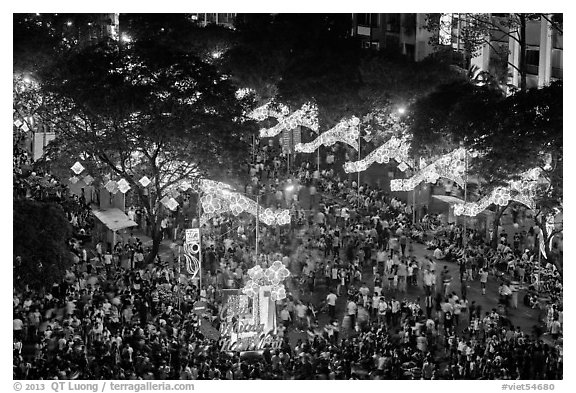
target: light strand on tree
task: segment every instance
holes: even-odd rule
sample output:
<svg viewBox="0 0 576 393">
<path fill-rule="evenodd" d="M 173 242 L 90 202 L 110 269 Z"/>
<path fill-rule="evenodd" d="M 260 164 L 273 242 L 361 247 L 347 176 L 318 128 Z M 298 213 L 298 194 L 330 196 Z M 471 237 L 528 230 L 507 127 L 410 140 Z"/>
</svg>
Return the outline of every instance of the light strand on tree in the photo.
<svg viewBox="0 0 576 393">
<path fill-rule="evenodd" d="M 465 164 L 466 150 L 463 148 L 459 148 L 445 155 L 415 174 L 411 177 L 406 179 L 397 179 L 391 180 L 390 186 L 392 191 L 412 191 L 420 182 L 435 183 L 441 177 L 446 178 L 455 182 L 462 188 L 464 185 Z"/>
<path fill-rule="evenodd" d="M 369 166 L 375 162 L 382 163 L 389 163 L 392 158 L 399 163 L 405 163 L 410 159 L 408 158 L 409 142 L 404 138 L 398 138 L 393 136 L 392 138 L 362 159 L 357 161 L 344 163 L 344 169 L 346 173 L 362 172 L 366 170 Z"/>
<path fill-rule="evenodd" d="M 312 153 L 318 149 L 321 145 L 328 146 L 334 145 L 337 142 L 343 142 L 348 144 L 358 151 L 359 126 L 360 120 L 358 117 L 354 116 L 350 118 L 341 120 L 336 126 L 318 136 L 314 141 L 307 143 L 299 143 L 295 145 L 295 149 L 297 152 L 308 153 Z"/>
<path fill-rule="evenodd" d="M 476 202 L 461 203 L 454 205 L 454 214 L 458 216 L 462 215 L 472 217 L 477 215 L 493 204 L 500 206 L 507 206 L 510 201 L 518 202 L 526 206 L 531 209 L 535 209 L 535 194 L 538 180 L 541 172 L 540 168 L 534 168 L 525 172 L 520 175 L 520 180 L 514 180 L 509 182 L 508 186 L 494 188 L 491 193 L 485 196 Z"/>
</svg>

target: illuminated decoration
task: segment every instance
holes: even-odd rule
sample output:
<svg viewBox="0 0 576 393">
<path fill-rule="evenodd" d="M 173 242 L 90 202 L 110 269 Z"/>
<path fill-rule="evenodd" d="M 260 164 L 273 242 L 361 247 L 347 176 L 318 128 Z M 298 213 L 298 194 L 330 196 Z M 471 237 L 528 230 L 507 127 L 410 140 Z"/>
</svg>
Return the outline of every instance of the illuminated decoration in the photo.
<svg viewBox="0 0 576 393">
<path fill-rule="evenodd" d="M 410 167 L 408 167 L 408 166 L 405 162 L 401 162 L 399 166 L 398 164 L 398 169 L 403 172 Z"/>
<path fill-rule="evenodd" d="M 72 171 L 77 175 L 81 173 L 85 168 L 77 161 L 71 168 Z"/>
<path fill-rule="evenodd" d="M 105 187 L 110 193 L 115 194 L 118 192 L 118 187 L 116 182 L 112 180 L 111 180 L 106 183 Z"/>
<path fill-rule="evenodd" d="M 362 159 L 362 160 L 344 163 L 344 169 L 346 173 L 361 172 L 366 170 L 369 166 L 375 162 L 381 163 L 388 163 L 393 159 L 400 163 L 405 163 L 408 159 L 409 144 L 405 138 L 392 137 L 392 138 Z"/>
<path fill-rule="evenodd" d="M 443 156 L 411 177 L 406 179 L 397 179 L 391 180 L 390 186 L 392 191 L 412 191 L 416 186 L 422 182 L 431 183 L 436 183 L 440 177 L 455 181 L 460 187 L 464 187 L 464 180 L 466 151 L 463 147 Z"/>
<path fill-rule="evenodd" d="M 202 180 L 200 187 L 206 194 L 200 199 L 204 213 L 201 217 L 200 224 L 203 225 L 210 219 L 219 214 L 230 212 L 235 216 L 245 212 L 258 217 L 261 222 L 269 226 L 274 225 L 288 225 L 291 221 L 290 211 L 286 209 L 275 211 L 271 209 L 260 206 L 253 200 L 240 193 L 231 190 L 229 186 L 223 183 L 206 180 Z"/>
<path fill-rule="evenodd" d="M 360 119 L 354 116 L 352 118 L 341 120 L 336 126 L 317 137 L 314 141 L 307 143 L 300 143 L 296 144 L 295 149 L 298 152 L 307 153 L 311 153 L 317 150 L 322 145 L 327 146 L 331 146 L 338 142 L 344 142 L 351 146 L 356 150 L 358 150 L 359 127 Z"/>
<path fill-rule="evenodd" d="M 79 178 L 76 176 L 71 176 L 73 177 L 69 178 L 70 183 L 75 184 L 79 181 Z"/>
<path fill-rule="evenodd" d="M 125 179 L 121 179 L 121 180 L 117 182 L 117 184 L 119 191 L 125 194 L 131 188 L 129 184 Z"/>
<path fill-rule="evenodd" d="M 290 113 L 289 108 L 285 105 L 280 103 L 270 102 L 255 109 L 247 115 L 249 117 L 258 121 L 262 121 L 268 118 L 272 117 L 278 119 L 284 118 Z"/>
<path fill-rule="evenodd" d="M 182 191 L 186 191 L 191 188 L 192 188 L 192 184 L 189 181 L 185 180 L 184 181 L 183 180 L 179 186 Z"/>
<path fill-rule="evenodd" d="M 488 195 L 476 202 L 462 203 L 454 205 L 454 214 L 457 216 L 463 215 L 473 217 L 477 215 L 493 204 L 500 206 L 507 206 L 510 201 L 518 202 L 526 206 L 531 209 L 535 209 L 535 195 L 537 182 L 541 172 L 540 168 L 534 168 L 520 175 L 520 180 L 509 182 L 508 186 L 504 187 L 497 187 Z"/>
<path fill-rule="evenodd" d="M 282 262 L 277 260 L 272 263 L 271 266 L 264 270 L 260 265 L 257 265 L 248 270 L 247 273 L 250 278 L 242 289 L 242 293 L 248 296 L 255 296 L 258 294 L 261 287 L 270 286 L 271 295 L 270 296 L 273 301 L 281 300 L 286 298 L 286 290 L 284 285 L 280 283 L 290 276 L 289 270 L 284 266 Z"/>
<path fill-rule="evenodd" d="M 139 181 L 139 182 L 143 187 L 147 187 L 151 182 L 151 181 L 147 176 L 143 176 Z"/>
<path fill-rule="evenodd" d="M 222 212 L 222 202 L 220 198 L 219 198 L 214 194 L 207 194 L 202 197 L 201 200 L 203 211 L 209 214 L 218 213 Z"/>
<path fill-rule="evenodd" d="M 84 183 L 88 185 L 89 185 L 93 182 L 94 178 L 92 176 L 88 175 L 86 175 L 83 179 Z"/>
<path fill-rule="evenodd" d="M 178 203 L 174 198 L 169 198 L 167 203 L 165 205 L 167 208 L 173 211 L 175 211 L 177 208 L 179 204 Z"/>
<path fill-rule="evenodd" d="M 319 128 L 318 117 L 318 109 L 315 103 L 306 103 L 298 110 L 286 117 L 279 118 L 278 124 L 273 127 L 266 129 L 260 129 L 260 137 L 273 137 L 279 134 L 285 130 L 292 130 L 299 126 L 303 126 L 317 132 Z"/>
</svg>

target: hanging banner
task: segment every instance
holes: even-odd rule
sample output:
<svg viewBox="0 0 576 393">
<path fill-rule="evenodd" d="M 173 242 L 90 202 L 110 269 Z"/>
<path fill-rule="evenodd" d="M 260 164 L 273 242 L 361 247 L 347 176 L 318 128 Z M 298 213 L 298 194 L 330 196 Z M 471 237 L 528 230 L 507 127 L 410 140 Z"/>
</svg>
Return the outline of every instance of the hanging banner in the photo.
<svg viewBox="0 0 576 393">
<path fill-rule="evenodd" d="M 184 254 L 184 258 L 185 262 L 186 270 L 193 278 L 199 273 L 201 265 L 201 246 L 200 229 L 198 228 L 185 229 Z"/>
</svg>

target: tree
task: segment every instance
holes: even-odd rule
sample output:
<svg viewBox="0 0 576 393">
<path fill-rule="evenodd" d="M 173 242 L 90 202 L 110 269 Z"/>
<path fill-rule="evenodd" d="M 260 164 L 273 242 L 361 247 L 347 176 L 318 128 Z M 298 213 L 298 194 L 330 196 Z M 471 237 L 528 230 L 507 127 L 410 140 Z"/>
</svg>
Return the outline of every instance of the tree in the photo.
<svg viewBox="0 0 576 393">
<path fill-rule="evenodd" d="M 55 282 L 59 282 L 72 263 L 71 253 L 68 249 L 66 243 L 72 233 L 71 227 L 62 208 L 58 204 L 28 200 L 15 200 L 13 207 L 13 244 L 14 248 L 13 255 L 19 258 L 14 262 L 14 285 L 19 286 L 25 283 L 33 287 L 50 286 Z"/>
<path fill-rule="evenodd" d="M 462 145 L 468 149 L 478 151 L 479 155 L 469 161 L 469 174 L 478 176 L 482 183 L 481 193 L 490 192 L 494 187 L 506 185 L 513 180 L 519 180 L 518 175 L 533 168 L 541 168 L 541 184 L 536 188 L 535 199 L 538 209 L 536 217 L 537 225 L 546 233 L 546 217 L 562 210 L 562 180 L 563 144 L 562 129 L 563 87 L 560 81 L 543 88 L 518 92 L 506 98 L 496 89 L 458 82 L 440 87 L 433 93 L 419 100 L 412 108 L 413 115 L 410 127 L 413 137 L 412 148 L 415 154 L 438 154 Z M 506 207 L 497 207 L 494 222 L 496 228 Z M 545 234 L 549 240 L 551 234 Z"/>
<path fill-rule="evenodd" d="M 238 33 L 235 43 L 224 56 L 222 65 L 224 72 L 229 73 L 239 86 L 252 88 L 264 102 L 273 98 L 294 108 L 300 107 L 303 103 L 313 100 L 318 104 L 320 122 L 329 128 L 348 115 L 359 115 L 364 108 L 359 92 L 361 81 L 359 70 L 360 48 L 356 41 L 349 37 L 350 18 L 343 14 L 277 14 L 273 15 L 254 14 L 250 15 L 238 15 L 236 26 Z"/>
<path fill-rule="evenodd" d="M 432 32 L 431 43 L 445 50 L 451 51 L 455 48 L 456 52 L 462 56 L 462 65 L 466 68 L 471 58 L 477 56 L 482 48 L 486 46 L 491 50 L 492 68 L 488 71 L 499 79 L 505 87 L 508 83 L 508 67 L 520 73 L 520 90 L 525 91 L 527 87 L 527 67 L 526 56 L 528 47 L 527 38 L 527 25 L 530 21 L 543 19 L 547 21 L 552 29 L 563 35 L 563 21 L 562 14 L 526 13 L 493 14 L 485 13 L 459 13 L 457 14 L 428 14 L 426 28 Z M 510 62 L 508 57 L 510 53 L 509 42 L 519 46 L 519 62 Z"/>
<path fill-rule="evenodd" d="M 159 223 L 168 211 L 161 201 L 185 181 L 191 182 L 202 177 L 233 176 L 238 169 L 237 162 L 247 154 L 246 136 L 252 125 L 244 119 L 247 102 L 236 99 L 234 85 L 213 67 L 189 53 L 183 53 L 168 47 L 147 42 L 123 46 L 113 41 L 108 41 L 65 56 L 54 66 L 41 73 L 43 94 L 39 116 L 57 132 L 57 139 L 51 156 L 52 162 L 71 164 L 78 159 L 103 171 L 104 178 L 98 173 L 90 174 L 103 182 L 107 178 L 127 181 L 142 203 L 151 226 L 153 247 L 150 259 L 157 254 L 162 236 Z M 147 189 L 138 182 L 145 175 L 153 181 Z"/>
</svg>

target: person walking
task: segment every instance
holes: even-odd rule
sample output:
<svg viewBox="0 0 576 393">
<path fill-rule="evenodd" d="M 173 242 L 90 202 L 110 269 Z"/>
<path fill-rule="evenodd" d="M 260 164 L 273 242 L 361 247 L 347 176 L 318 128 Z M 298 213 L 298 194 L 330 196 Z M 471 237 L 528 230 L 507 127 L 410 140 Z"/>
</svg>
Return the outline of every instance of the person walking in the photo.
<svg viewBox="0 0 576 393">
<path fill-rule="evenodd" d="M 326 298 L 326 302 L 328 306 L 328 313 L 331 319 L 335 319 L 335 313 L 337 296 L 332 289 L 331 291 L 330 289 L 329 293 Z"/>
<path fill-rule="evenodd" d="M 488 271 L 483 268 L 482 267 L 479 271 L 479 276 L 482 294 L 483 295 L 487 294 L 486 293 L 486 287 L 488 276 Z"/>
</svg>

